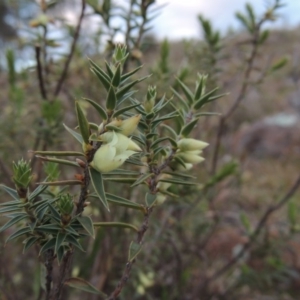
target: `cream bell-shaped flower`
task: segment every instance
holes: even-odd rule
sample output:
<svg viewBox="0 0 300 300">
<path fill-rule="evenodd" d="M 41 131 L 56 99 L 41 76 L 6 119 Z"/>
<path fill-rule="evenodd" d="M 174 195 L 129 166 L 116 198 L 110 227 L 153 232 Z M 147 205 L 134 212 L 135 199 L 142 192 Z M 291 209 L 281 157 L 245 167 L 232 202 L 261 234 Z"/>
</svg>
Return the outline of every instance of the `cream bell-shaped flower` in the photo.
<svg viewBox="0 0 300 300">
<path fill-rule="evenodd" d="M 183 152 L 180 152 L 175 155 L 180 158 L 186 163 L 197 164 L 205 160 L 205 159 L 192 151 L 187 151 Z"/>
<path fill-rule="evenodd" d="M 185 138 L 183 139 L 182 139 L 177 143 L 178 147 L 181 151 L 189 151 L 202 150 L 208 146 L 209 144 L 205 142 L 191 138 Z"/>
<path fill-rule="evenodd" d="M 100 172 L 104 173 L 109 172 L 121 166 L 125 161 L 127 159 L 132 155 L 141 150 L 137 144 L 136 144 L 128 138 L 121 134 L 113 132 L 108 132 L 110 135 L 106 135 L 106 133 L 101 136 L 103 139 L 104 144 L 97 150 L 94 156 L 93 160 L 90 165 L 95 169 Z M 107 136 L 103 137 L 105 135 Z"/>
</svg>

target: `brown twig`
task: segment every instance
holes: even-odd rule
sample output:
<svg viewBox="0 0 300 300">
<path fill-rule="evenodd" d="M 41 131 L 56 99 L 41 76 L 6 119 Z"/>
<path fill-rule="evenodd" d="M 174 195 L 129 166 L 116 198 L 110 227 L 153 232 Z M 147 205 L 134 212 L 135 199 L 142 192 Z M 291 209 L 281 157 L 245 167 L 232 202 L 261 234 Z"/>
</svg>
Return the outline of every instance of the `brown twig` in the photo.
<svg viewBox="0 0 300 300">
<path fill-rule="evenodd" d="M 51 294 L 51 287 L 53 279 L 52 277 L 53 265 L 54 258 L 54 253 L 53 249 L 49 249 L 46 253 L 45 264 L 44 262 L 46 269 L 46 285 L 45 283 L 46 289 L 46 300 L 50 300 Z"/>
<path fill-rule="evenodd" d="M 242 85 L 237 97 L 231 106 L 228 110 L 224 115 L 220 117 L 215 144 L 212 160 L 211 174 L 215 174 L 217 167 L 219 152 L 220 151 L 221 139 L 223 135 L 224 129 L 226 122 L 229 118 L 235 111 L 238 107 L 243 99 L 244 99 L 250 84 L 250 76 L 254 67 L 254 62 L 258 52 L 259 43 L 260 31 L 262 25 L 266 20 L 264 17 L 256 26 L 252 41 L 252 48 L 250 56 L 248 60 L 247 66 L 244 73 Z"/>
<path fill-rule="evenodd" d="M 40 57 L 41 52 L 41 48 L 40 45 L 36 45 L 35 48 L 36 59 L 37 65 L 37 71 L 39 83 L 40 92 L 43 99 L 43 100 L 47 100 L 47 94 L 44 83 L 43 70 L 43 69 Z"/>
<path fill-rule="evenodd" d="M 58 81 L 55 89 L 54 96 L 57 97 L 61 90 L 63 84 L 66 78 L 69 67 L 70 62 L 75 51 L 76 44 L 79 36 L 81 26 L 84 15 L 86 3 L 85 0 L 82 0 L 81 12 L 78 23 L 76 29 L 71 47 L 70 52 L 65 63 L 63 71 Z"/>
<path fill-rule="evenodd" d="M 149 189 L 152 194 L 157 194 L 157 185 L 158 177 L 164 169 L 168 167 L 170 162 L 171 162 L 175 153 L 173 149 L 172 151 L 166 160 L 158 167 L 155 166 L 149 163 L 149 171 L 154 174 L 150 179 L 149 184 Z M 116 300 L 128 280 L 132 267 L 135 261 L 135 259 L 127 262 L 125 269 L 120 280 L 117 285 L 115 289 L 111 294 L 106 300 Z M 144 219 L 142 225 L 141 225 L 136 237 L 136 243 L 141 245 L 143 241 L 146 232 L 147 232 L 149 224 L 149 219 L 151 214 L 153 210 L 153 207 L 147 207 L 144 215 Z M 150 145 L 149 142 L 147 146 L 150 153 Z"/>
<path fill-rule="evenodd" d="M 233 267 L 246 253 L 251 247 L 262 230 L 267 222 L 270 216 L 276 211 L 283 207 L 290 199 L 295 193 L 300 186 L 300 175 L 298 178 L 289 190 L 278 203 L 269 207 L 265 212 L 258 223 L 255 229 L 251 235 L 248 242 L 245 244 L 238 254 L 222 267 L 218 270 L 210 277 L 203 282 L 200 287 L 200 291 L 207 288 L 210 283 L 215 280 L 221 276 Z"/>
</svg>

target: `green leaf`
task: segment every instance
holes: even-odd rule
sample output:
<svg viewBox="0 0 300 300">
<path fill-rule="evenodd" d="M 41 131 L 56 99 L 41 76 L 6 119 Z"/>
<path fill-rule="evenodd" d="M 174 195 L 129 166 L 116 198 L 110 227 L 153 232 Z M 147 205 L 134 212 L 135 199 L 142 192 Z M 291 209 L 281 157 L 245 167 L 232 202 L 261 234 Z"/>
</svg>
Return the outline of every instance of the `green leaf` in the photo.
<svg viewBox="0 0 300 300">
<path fill-rule="evenodd" d="M 30 202 L 32 202 L 37 197 L 45 191 L 48 187 L 49 186 L 44 185 L 40 185 L 29 195 L 28 200 Z"/>
<path fill-rule="evenodd" d="M 202 96 L 201 97 L 198 101 L 196 101 L 194 105 L 194 109 L 197 110 L 201 108 L 204 104 L 208 102 L 209 99 L 210 101 L 210 97 L 220 88 L 217 87 L 215 88 L 209 92 Z"/>
<path fill-rule="evenodd" d="M 22 207 L 20 206 L 25 205 L 19 200 L 13 200 L 15 201 L 3 202 L 5 203 L 0 203 L 0 207 L 9 207 L 18 206 Z"/>
<path fill-rule="evenodd" d="M 206 75 L 199 75 L 199 81 L 196 88 L 194 99 L 194 101 L 198 101 L 202 95 L 203 95 L 206 81 L 208 76 Z"/>
<path fill-rule="evenodd" d="M 151 145 L 150 148 L 152 149 L 156 147 L 154 146 L 156 146 L 160 143 L 166 140 L 169 140 L 169 137 L 161 137 L 163 138 L 159 138 L 154 141 Z"/>
<path fill-rule="evenodd" d="M 22 220 L 28 217 L 29 216 L 25 213 L 21 214 L 23 215 L 19 215 L 15 217 L 10 220 L 0 228 L 0 233 L 17 223 Z"/>
<path fill-rule="evenodd" d="M 117 222 L 95 222 L 94 225 L 96 227 L 115 227 L 128 228 L 133 230 L 137 232 L 140 230 L 135 226 L 131 224 L 127 223 Z"/>
<path fill-rule="evenodd" d="M 24 241 L 23 253 L 25 253 L 30 247 L 36 243 L 39 239 L 38 237 L 30 237 Z"/>
<path fill-rule="evenodd" d="M 46 157 L 38 155 L 36 155 L 36 157 L 44 161 L 47 161 L 55 163 L 60 164 L 76 167 L 80 167 L 78 163 L 73 161 L 61 159 L 56 158 L 52 157 Z"/>
<path fill-rule="evenodd" d="M 142 249 L 142 245 L 134 241 L 132 241 L 130 245 L 129 250 L 128 260 L 131 262 L 135 259 L 141 250 Z"/>
<path fill-rule="evenodd" d="M 182 179 L 169 178 L 165 178 L 165 179 L 158 180 L 162 182 L 166 182 L 174 184 L 178 184 L 190 186 L 193 185 L 198 185 L 198 183 L 194 182 L 186 181 Z"/>
<path fill-rule="evenodd" d="M 118 64 L 113 77 L 112 80 L 112 84 L 114 87 L 118 87 L 121 81 L 121 63 L 118 63 Z"/>
<path fill-rule="evenodd" d="M 39 254 L 40 255 L 46 251 L 50 249 L 54 249 L 56 242 L 56 238 L 52 238 L 46 242 L 41 248 Z"/>
<path fill-rule="evenodd" d="M 111 117 L 115 118 L 127 111 L 133 108 L 137 108 L 136 107 L 141 105 L 141 103 L 137 103 L 139 104 L 135 104 L 133 105 L 127 106 L 114 112 L 113 116 Z"/>
<path fill-rule="evenodd" d="M 251 233 L 251 224 L 247 216 L 247 215 L 242 212 L 240 215 L 240 218 L 241 222 L 246 230 L 248 234 Z"/>
<path fill-rule="evenodd" d="M 18 230 L 8 237 L 5 243 L 7 243 L 7 242 L 12 240 L 25 234 L 31 232 L 31 231 L 30 227 L 26 226 L 27 227 L 24 227 Z"/>
<path fill-rule="evenodd" d="M 155 126 L 162 122 L 163 121 L 171 119 L 177 117 L 179 115 L 177 111 L 175 111 L 173 112 L 168 114 L 162 117 L 158 118 L 153 121 L 151 125 L 154 126 Z"/>
<path fill-rule="evenodd" d="M 81 135 L 73 130 L 66 125 L 64 123 L 63 125 L 68 132 L 82 145 L 83 143 L 83 139 Z"/>
<path fill-rule="evenodd" d="M 83 252 L 85 252 L 85 251 L 82 247 L 81 245 L 76 238 L 72 235 L 67 235 L 65 239 L 65 241 L 73 245 L 77 248 Z"/>
<path fill-rule="evenodd" d="M 93 187 L 94 187 L 95 191 L 99 197 L 100 200 L 107 210 L 109 211 L 109 209 L 107 201 L 105 192 L 104 187 L 103 181 L 102 174 L 92 168 L 89 168 L 90 175 Z"/>
<path fill-rule="evenodd" d="M 186 102 L 186 101 L 175 89 L 171 88 L 172 91 L 180 101 L 181 105 L 182 103 L 183 109 L 187 112 L 188 112 L 190 108 L 189 107 L 187 103 Z"/>
<path fill-rule="evenodd" d="M 114 88 L 115 87 L 111 86 L 108 92 L 108 93 L 106 101 L 106 106 L 107 110 L 112 111 L 114 110 L 117 102 L 117 99 Z"/>
<path fill-rule="evenodd" d="M 91 236 L 94 238 L 95 238 L 95 235 L 93 223 L 90 217 L 86 216 L 80 216 L 82 217 L 77 217 L 77 219 L 82 226 L 89 234 Z"/>
<path fill-rule="evenodd" d="M 126 177 L 104 177 L 106 178 L 102 178 L 106 181 L 118 182 L 127 184 L 131 184 L 135 182 L 136 180 L 136 178 Z"/>
<path fill-rule="evenodd" d="M 17 206 L 13 205 L 15 206 L 7 206 L 3 208 L 0 209 L 0 214 L 14 211 L 19 210 L 23 207 L 21 206 Z"/>
<path fill-rule="evenodd" d="M 169 126 L 165 124 L 160 125 L 167 130 L 176 141 L 177 138 L 177 134 L 174 129 Z"/>
<path fill-rule="evenodd" d="M 57 232 L 61 230 L 63 228 L 60 225 L 56 224 L 45 224 L 47 225 L 42 225 L 36 228 L 37 231 L 54 232 Z"/>
<path fill-rule="evenodd" d="M 135 85 L 140 82 L 150 77 L 150 75 L 143 77 L 127 84 L 127 85 L 122 86 L 116 93 L 116 96 L 118 100 L 127 92 Z"/>
<path fill-rule="evenodd" d="M 61 216 L 54 206 L 50 203 L 47 203 L 50 211 L 51 211 L 52 215 L 55 219 L 57 221 L 60 223 L 61 217 Z"/>
<path fill-rule="evenodd" d="M 59 266 L 64 256 L 65 251 L 64 246 L 60 246 L 62 247 L 58 248 L 57 253 L 57 255 L 58 264 Z"/>
<path fill-rule="evenodd" d="M 83 98 L 83 100 L 87 101 L 89 103 L 96 109 L 100 116 L 103 120 L 107 120 L 108 118 L 107 114 L 104 108 L 102 108 L 102 106 L 97 103 L 96 102 L 92 100 L 87 98 Z"/>
<path fill-rule="evenodd" d="M 103 176 L 111 176 L 122 175 L 135 176 L 139 176 L 140 174 L 140 172 L 136 171 L 121 169 L 117 169 L 112 171 L 111 171 L 108 173 L 102 173 Z"/>
<path fill-rule="evenodd" d="M 28 151 L 38 155 L 49 156 L 84 156 L 84 153 L 80 152 L 72 151 Z"/>
<path fill-rule="evenodd" d="M 79 278 L 71 277 L 73 278 L 68 278 L 68 279 L 64 281 L 64 284 L 73 288 L 75 288 L 89 293 L 96 294 L 106 299 L 107 295 L 101 292 L 95 287 L 91 284 L 83 279 Z"/>
<path fill-rule="evenodd" d="M 166 171 L 165 171 L 162 173 L 172 175 L 173 177 L 177 177 L 190 179 L 194 179 L 198 178 L 194 176 L 189 174 L 176 172 Z"/>
<path fill-rule="evenodd" d="M 144 166 L 144 163 L 142 162 L 138 159 L 136 159 L 132 157 L 131 157 L 127 159 L 126 162 L 127 163 L 140 166 Z"/>
<path fill-rule="evenodd" d="M 145 210 L 143 205 L 136 203 L 122 197 L 107 193 L 106 192 L 107 200 L 107 201 L 120 206 L 136 209 L 144 211 Z"/>
<path fill-rule="evenodd" d="M 197 123 L 198 121 L 198 119 L 195 119 L 193 120 L 182 128 L 181 133 L 182 136 L 184 137 L 188 137 L 188 136 L 191 132 Z"/>
<path fill-rule="evenodd" d="M 36 184 L 51 186 L 56 186 L 73 185 L 80 185 L 83 183 L 79 180 L 63 180 L 59 181 L 43 182 L 39 182 Z"/>
<path fill-rule="evenodd" d="M 155 204 L 157 196 L 156 194 L 146 193 L 145 198 L 145 200 L 147 207 L 151 207 Z"/>
<path fill-rule="evenodd" d="M 181 87 L 190 105 L 194 104 L 193 103 L 193 100 L 194 96 L 190 89 L 178 78 L 177 77 L 177 81 Z"/>
<path fill-rule="evenodd" d="M 132 187 L 136 186 L 144 182 L 150 177 L 155 174 L 151 173 L 147 173 L 145 174 L 144 174 L 135 181 L 131 186 Z"/>
<path fill-rule="evenodd" d="M 17 191 L 2 184 L 0 184 L 0 188 L 4 190 L 5 191 L 16 200 L 19 200 L 19 197 Z"/>
<path fill-rule="evenodd" d="M 105 61 L 105 65 L 107 72 L 108 75 L 110 79 L 112 79 L 114 75 L 114 71 L 113 73 L 112 69 L 107 61 Z"/>
<path fill-rule="evenodd" d="M 77 119 L 79 127 L 83 141 L 87 144 L 89 143 L 89 139 L 90 133 L 89 124 L 87 119 L 85 115 L 82 110 L 78 101 L 75 102 L 75 103 Z"/>
<path fill-rule="evenodd" d="M 56 237 L 55 249 L 55 253 L 58 253 L 59 249 L 65 240 L 65 239 L 67 235 L 67 234 L 63 232 L 59 232 Z"/>
<path fill-rule="evenodd" d="M 129 72 L 121 76 L 121 81 L 122 83 L 138 71 L 143 67 L 142 65 L 138 67 L 132 71 Z"/>
</svg>

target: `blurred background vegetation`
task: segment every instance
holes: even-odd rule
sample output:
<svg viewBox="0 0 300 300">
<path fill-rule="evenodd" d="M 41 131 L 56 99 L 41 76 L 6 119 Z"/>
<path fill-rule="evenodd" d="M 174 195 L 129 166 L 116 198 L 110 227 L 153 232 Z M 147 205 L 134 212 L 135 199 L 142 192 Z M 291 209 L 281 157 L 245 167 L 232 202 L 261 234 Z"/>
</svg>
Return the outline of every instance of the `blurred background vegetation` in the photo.
<svg viewBox="0 0 300 300">
<path fill-rule="evenodd" d="M 172 187 L 172 191 L 179 198 L 171 198 L 155 210 L 142 251 L 120 299 L 298 299 L 300 282 L 299 192 L 294 191 L 281 206 L 273 210 L 273 206 L 283 199 L 299 176 L 300 155 L 300 28 L 261 31 L 261 42 L 254 39 L 255 33 L 248 29 L 242 16 L 251 17 L 251 5 L 235 16 L 245 25 L 240 30 L 221 35 L 199 10 L 198 19 L 204 38 L 174 42 L 169 40 L 159 41 L 148 27 L 150 20 L 144 18 L 141 4 L 153 6 L 152 17 L 160 10 L 150 1 L 131 1 L 128 7 L 115 7 L 111 1 L 87 1 L 83 10 L 80 2 L 58 1 L 12 1 L 0 0 L 0 129 L 0 182 L 13 187 L 11 164 L 21 158 L 30 159 L 35 173 L 35 181 L 39 181 L 44 171 L 42 163 L 36 160 L 28 150 L 64 150 L 78 147 L 62 127 L 62 123 L 75 127 L 74 100 L 83 97 L 103 101 L 104 90 L 90 71 L 87 56 L 102 66 L 111 56 L 116 38 L 119 34 L 124 37 L 130 52 L 129 70 L 143 63 L 142 74 L 153 73 L 146 83 L 139 84 L 138 98 L 143 99 L 149 85 L 156 85 L 159 99 L 165 92 L 169 98 L 176 92 L 182 94 L 175 78 L 179 78 L 192 89 L 198 73 L 209 74 L 208 89 L 217 85 L 222 93 L 230 93 L 208 108 L 225 116 L 237 99 L 238 106 L 222 126 L 222 134 L 219 143 L 219 156 L 215 157 L 216 137 L 220 128 L 220 116 L 204 117 L 198 126 L 196 138 L 206 141 L 212 146 L 205 150 L 206 163 L 192 171 L 202 187 Z M 121 229 L 98 229 L 95 243 L 88 238 L 84 242 L 86 253 L 77 253 L 73 273 L 87 279 L 102 291 L 110 291 L 120 277 L 127 254 L 124 250 L 132 234 Z M 34 251 L 22 254 L 22 246 L 15 243 L 4 244 L 9 231 L 0 235 L 0 300 L 41 299 L 43 292 L 43 270 Z M 93 213 L 99 220 L 139 222 L 125 209 L 107 213 L 99 209 L 96 202 L 85 213 Z M 127 198 L 134 200 L 140 196 L 125 185 L 120 184 L 108 187 L 122 191 Z M 72 299 L 99 299 L 95 296 L 73 292 Z M 256 52 L 249 76 L 245 76 L 255 46 Z M 61 169 L 61 176 L 68 179 L 75 175 Z M 87 105 L 82 104 L 92 120 L 93 112 Z M 7 196 L 0 192 L 0 202 L 7 201 Z M 71 11 L 74 21 L 65 18 Z M 117 15 L 122 22 L 112 22 Z M 78 31 L 80 17 L 84 19 Z M 138 13 L 134 10 L 135 6 L 142 10 Z M 241 91 L 247 82 L 246 92 Z M 173 104 L 178 101 L 175 93 Z M 1 225 L 7 221 L 0 218 Z"/>
</svg>

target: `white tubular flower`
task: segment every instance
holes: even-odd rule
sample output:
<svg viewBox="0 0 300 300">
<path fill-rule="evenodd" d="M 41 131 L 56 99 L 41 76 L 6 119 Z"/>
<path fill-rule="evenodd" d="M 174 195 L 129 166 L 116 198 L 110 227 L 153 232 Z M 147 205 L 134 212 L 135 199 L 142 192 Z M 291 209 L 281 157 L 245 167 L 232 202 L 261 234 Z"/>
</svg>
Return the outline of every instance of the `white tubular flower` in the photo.
<svg viewBox="0 0 300 300">
<path fill-rule="evenodd" d="M 109 172 L 121 166 L 125 161 L 127 159 L 138 151 L 141 151 L 140 147 L 124 135 L 113 132 L 107 132 L 101 136 L 104 143 L 96 152 L 93 160 L 90 165 L 95 169 L 100 172 L 104 173 L 105 172 Z"/>
<path fill-rule="evenodd" d="M 186 138 L 182 139 L 177 143 L 178 147 L 181 151 L 189 151 L 202 150 L 208 146 L 209 144 L 205 142 L 198 140 L 190 138 Z"/>
<path fill-rule="evenodd" d="M 185 151 L 187 152 L 180 152 L 177 154 L 175 155 L 182 159 L 185 163 L 197 164 L 205 160 L 204 158 L 198 155 L 193 153 L 194 152 Z"/>
</svg>

